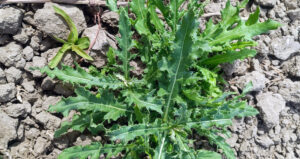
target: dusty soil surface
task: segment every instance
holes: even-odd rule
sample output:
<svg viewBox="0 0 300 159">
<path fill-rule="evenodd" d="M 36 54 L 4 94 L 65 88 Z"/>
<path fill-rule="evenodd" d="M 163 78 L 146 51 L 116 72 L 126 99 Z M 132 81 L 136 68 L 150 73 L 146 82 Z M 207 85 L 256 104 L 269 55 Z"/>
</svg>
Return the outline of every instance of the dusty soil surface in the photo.
<svg viewBox="0 0 300 159">
<path fill-rule="evenodd" d="M 57 114 L 51 114 L 47 112 L 48 106 L 58 102 L 61 98 L 73 95 L 72 86 L 64 84 L 43 75 L 37 71 L 31 71 L 29 67 L 42 67 L 46 65 L 59 49 L 60 44 L 51 39 L 48 35 L 54 35 L 65 39 L 69 32 L 67 26 L 61 18 L 55 14 L 52 8 L 52 3 L 44 4 L 21 4 L 0 6 L 0 129 L 0 153 L 12 159 L 55 158 L 65 148 L 75 145 L 84 145 L 96 141 L 101 141 L 101 137 L 93 137 L 86 133 L 71 132 L 57 140 L 53 138 L 54 131 L 59 127 L 61 122 L 70 119 Z M 258 7 L 261 7 L 261 21 L 271 18 L 284 24 L 281 28 L 255 38 L 259 44 L 257 57 L 223 65 L 224 77 L 228 82 L 227 90 L 240 91 L 248 81 L 252 81 L 254 85 L 252 92 L 247 96 L 250 104 L 259 110 L 260 114 L 255 117 L 250 117 L 234 120 L 234 124 L 230 129 L 233 135 L 228 141 L 235 151 L 238 158 L 285 159 L 293 159 L 300 158 L 300 46 L 300 0 L 255 0 L 250 2 L 247 8 L 240 14 L 245 18 Z M 118 15 L 103 8 L 104 12 L 101 16 L 101 23 L 103 27 L 100 31 L 96 43 L 92 49 L 91 56 L 96 60 L 91 64 L 100 69 L 106 62 L 105 54 L 109 46 L 116 47 L 115 37 L 117 32 Z M 58 5 L 67 12 L 74 21 L 80 33 L 94 40 L 97 27 L 93 20 L 93 13 L 98 9 L 86 6 Z M 205 13 L 212 13 L 219 12 L 225 5 L 225 0 L 215 0 L 205 7 Z M 69 53 L 62 61 L 70 66 L 76 58 Z M 143 71 L 136 62 L 130 62 L 136 68 L 135 73 L 139 74 Z M 198 19 L 204 23 L 208 18 Z M 218 20 L 219 16 L 213 16 L 214 20 Z"/>
</svg>

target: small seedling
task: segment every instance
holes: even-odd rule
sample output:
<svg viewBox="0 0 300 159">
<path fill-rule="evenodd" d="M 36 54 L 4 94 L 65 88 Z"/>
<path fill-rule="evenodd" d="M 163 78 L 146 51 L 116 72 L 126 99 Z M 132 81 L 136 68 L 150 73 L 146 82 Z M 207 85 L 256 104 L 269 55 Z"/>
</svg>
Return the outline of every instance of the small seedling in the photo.
<svg viewBox="0 0 300 159">
<path fill-rule="evenodd" d="M 67 23 L 70 29 L 70 33 L 68 37 L 67 41 L 64 40 L 60 38 L 52 36 L 53 38 L 59 42 L 63 43 L 63 45 L 59 50 L 53 59 L 48 64 L 51 69 L 55 68 L 59 63 L 67 51 L 71 50 L 75 52 L 80 56 L 85 59 L 92 61 L 93 61 L 92 57 L 91 57 L 85 52 L 83 50 L 88 48 L 90 43 L 90 41 L 88 37 L 84 37 L 78 38 L 78 32 L 76 27 L 74 23 L 70 17 L 61 9 L 55 6 L 53 6 L 54 9 L 56 13 L 63 17 L 64 19 Z"/>
</svg>

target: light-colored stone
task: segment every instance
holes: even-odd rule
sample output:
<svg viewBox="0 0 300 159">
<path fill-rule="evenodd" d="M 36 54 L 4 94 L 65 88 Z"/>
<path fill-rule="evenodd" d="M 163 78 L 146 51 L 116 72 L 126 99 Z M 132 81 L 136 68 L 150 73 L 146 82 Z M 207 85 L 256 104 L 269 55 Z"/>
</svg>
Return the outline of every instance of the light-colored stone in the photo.
<svg viewBox="0 0 300 159">
<path fill-rule="evenodd" d="M 22 63 L 26 61 L 22 58 L 22 53 L 23 49 L 22 46 L 19 45 L 14 42 L 12 42 L 2 47 L 0 47 L 0 63 L 1 63 L 7 67 L 16 66 L 14 67 L 20 68 L 24 67 L 25 63 Z M 23 60 L 25 61 L 22 61 Z"/>
<path fill-rule="evenodd" d="M 17 133 L 18 119 L 14 119 L 10 117 L 6 114 L 4 112 L 0 111 L 0 129 L 1 127 L 0 136 L 0 150 L 6 150 L 9 142 L 17 138 Z"/>
<path fill-rule="evenodd" d="M 279 117 L 280 113 L 285 107 L 286 102 L 280 94 L 274 94 L 270 92 L 266 92 L 268 93 L 263 93 L 259 94 L 256 96 L 257 102 L 257 106 L 261 111 L 263 119 L 263 121 L 268 129 L 270 129 L 279 124 Z"/>
<path fill-rule="evenodd" d="M 79 35 L 87 25 L 83 13 L 80 9 L 75 6 L 70 5 L 66 5 L 51 3 L 45 3 L 44 8 L 40 9 L 37 10 L 34 16 L 34 19 L 39 29 L 49 35 L 52 35 L 66 40 L 70 32 L 69 28 L 67 24 L 63 19 L 63 18 L 54 12 L 53 5 L 54 5 L 65 11 L 69 16 L 72 20 L 77 28 Z"/>
<path fill-rule="evenodd" d="M 48 98 L 47 96 L 42 105 L 43 110 L 48 110 L 49 106 L 57 104 L 61 99 L 61 97 L 59 96 L 49 96 Z"/>
<path fill-rule="evenodd" d="M 287 14 L 289 18 L 293 21 L 298 20 L 300 20 L 300 8 L 297 9 L 288 11 Z"/>
<path fill-rule="evenodd" d="M 26 81 L 22 82 L 22 85 L 25 90 L 29 93 L 33 93 L 35 90 L 35 81 Z"/>
<path fill-rule="evenodd" d="M 272 145 L 274 145 L 274 142 L 266 135 L 262 135 L 264 136 L 257 136 L 255 139 L 256 142 L 260 145 L 265 148 L 268 148 Z"/>
<path fill-rule="evenodd" d="M 0 84 L 4 84 L 7 83 L 5 75 L 5 73 L 0 67 Z"/>
<path fill-rule="evenodd" d="M 108 12 L 104 12 L 102 16 L 101 15 L 101 20 L 106 23 L 110 26 L 114 28 L 117 28 L 118 27 L 119 17 L 118 13 L 110 11 Z"/>
<path fill-rule="evenodd" d="M 289 79 L 285 79 L 281 81 L 280 81 L 278 85 L 279 89 L 278 88 L 278 93 L 282 95 L 282 96 L 287 102 L 300 103 L 300 82 L 294 82 Z"/>
<path fill-rule="evenodd" d="M 36 120 L 42 124 L 43 124 L 46 129 L 53 130 L 59 127 L 60 125 L 61 119 L 55 116 L 51 115 L 51 114 L 44 111 L 42 111 L 42 112 L 36 115 Z"/>
<path fill-rule="evenodd" d="M 14 117 L 25 117 L 29 114 L 31 113 L 31 107 L 30 103 L 26 102 L 22 103 L 24 104 L 12 104 L 5 108 L 4 109 L 4 110 L 9 116 Z"/>
<path fill-rule="evenodd" d="M 4 7 L 6 8 L 0 8 L 0 34 L 14 34 L 18 31 L 21 26 L 23 15 L 22 11 L 19 10 L 12 7 L 7 7 L 9 8 Z"/>
<path fill-rule="evenodd" d="M 251 91 L 255 91 L 257 92 L 262 90 L 265 86 L 265 85 L 268 81 L 264 74 L 257 71 L 252 71 L 254 72 L 247 73 L 243 76 L 235 78 L 234 81 L 236 81 L 237 86 L 241 89 L 245 88 L 246 85 L 250 82 L 252 82 L 253 86 Z"/>
<path fill-rule="evenodd" d="M 42 137 L 38 137 L 34 146 L 34 152 L 40 155 L 40 154 L 44 153 L 51 144 L 49 141 L 46 141 L 48 140 Z"/>
<path fill-rule="evenodd" d="M 27 62 L 25 68 L 25 70 L 31 73 L 32 73 L 33 77 L 36 78 L 42 77 L 44 75 L 38 70 L 31 70 L 31 68 L 41 68 L 47 65 L 47 62 L 45 58 L 43 57 L 38 56 L 34 56 L 32 60 L 32 62 Z"/>
<path fill-rule="evenodd" d="M 16 88 L 14 83 L 9 83 L 7 84 L 0 84 L 0 103 L 5 102 L 7 102 L 13 99 L 14 97 L 15 99 L 16 93 Z"/>
<path fill-rule="evenodd" d="M 291 55 L 300 51 L 300 43 L 294 40 L 294 37 L 290 36 L 286 36 L 281 38 L 276 38 L 271 41 L 271 47 L 273 51 L 272 54 L 277 58 L 281 60 L 287 60 Z"/>
<path fill-rule="evenodd" d="M 25 28 L 21 28 L 16 35 L 13 36 L 13 39 L 18 42 L 22 44 L 26 44 L 29 40 L 32 35 L 33 37 L 33 35 L 35 31 L 32 27 L 23 27 Z"/>
<path fill-rule="evenodd" d="M 33 50 L 30 46 L 26 46 L 23 50 L 22 55 L 23 53 L 23 58 L 27 61 L 31 61 L 31 59 L 32 59 L 34 55 L 34 51 Z"/>
<path fill-rule="evenodd" d="M 14 67 L 10 67 L 10 68 L 5 70 L 5 72 L 6 78 L 9 83 L 19 83 L 21 81 L 22 77 L 22 71 Z"/>
</svg>

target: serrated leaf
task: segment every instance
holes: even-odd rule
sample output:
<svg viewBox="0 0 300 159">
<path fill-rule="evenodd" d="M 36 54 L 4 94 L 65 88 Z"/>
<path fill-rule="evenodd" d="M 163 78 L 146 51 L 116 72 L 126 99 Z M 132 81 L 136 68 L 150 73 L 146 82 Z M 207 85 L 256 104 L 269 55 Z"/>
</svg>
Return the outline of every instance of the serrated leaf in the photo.
<svg viewBox="0 0 300 159">
<path fill-rule="evenodd" d="M 134 0 L 130 3 L 132 11 L 136 14 L 137 17 L 135 27 L 139 33 L 139 34 L 144 35 L 142 34 L 147 35 L 151 34 L 149 29 L 147 25 L 146 24 L 147 14 L 147 10 L 144 5 L 145 5 L 145 0 Z"/>
<path fill-rule="evenodd" d="M 246 26 L 252 25 L 258 22 L 259 18 L 259 16 L 260 10 L 258 6 L 256 10 L 252 15 L 251 13 L 248 19 L 245 24 L 248 25 Z"/>
<path fill-rule="evenodd" d="M 106 0 L 106 3 L 110 10 L 114 12 L 117 12 L 118 11 L 117 4 L 117 0 Z"/>
<path fill-rule="evenodd" d="M 63 17 L 64 19 L 67 23 L 70 29 L 70 33 L 68 37 L 68 42 L 70 42 L 75 43 L 78 39 L 78 32 L 76 27 L 74 23 L 70 17 L 61 9 L 55 6 L 53 6 L 54 9 L 56 13 Z"/>
<path fill-rule="evenodd" d="M 57 78 L 60 80 L 73 84 L 81 84 L 87 87 L 98 86 L 96 87 L 105 88 L 116 89 L 124 87 L 124 83 L 116 78 L 115 78 L 111 76 L 102 76 L 100 77 L 94 76 L 90 74 L 83 69 L 78 65 L 76 65 L 76 70 L 69 66 L 64 65 L 63 64 L 61 69 L 55 68 L 52 70 L 47 67 L 41 68 L 40 71 L 47 74 L 52 78 Z"/>
<path fill-rule="evenodd" d="M 107 60 L 109 65 L 112 65 L 116 63 L 115 54 L 114 49 L 111 47 L 109 47 L 109 49 L 106 55 L 107 55 Z"/>
<path fill-rule="evenodd" d="M 222 149 L 224 154 L 226 155 L 227 159 L 234 159 L 236 158 L 234 153 L 233 149 L 231 149 L 230 145 L 225 142 L 225 139 L 220 136 L 217 135 L 213 133 L 209 133 L 205 135 L 210 139 L 211 143 L 212 142 L 218 146 L 218 148 L 221 148 Z"/>
<path fill-rule="evenodd" d="M 72 159 L 76 158 L 83 159 L 87 159 L 89 156 L 92 159 L 99 159 L 100 155 L 101 144 L 99 143 L 92 143 L 91 145 L 83 146 L 74 146 L 70 148 L 65 149 L 62 153 L 59 154 L 58 159 Z"/>
<path fill-rule="evenodd" d="M 162 106 L 161 101 L 157 100 L 154 98 L 150 96 L 142 98 L 140 94 L 128 91 L 124 95 L 128 97 L 128 100 L 130 100 L 130 103 L 134 103 L 135 104 L 139 107 L 141 108 L 145 108 L 158 112 L 160 114 L 164 113 L 162 111 Z"/>
<path fill-rule="evenodd" d="M 229 51 L 223 54 L 219 54 L 209 58 L 201 62 L 204 65 L 218 65 L 224 63 L 232 62 L 238 59 L 244 59 L 248 57 L 254 57 L 256 54 L 256 50 L 244 49 L 240 51 Z"/>
<path fill-rule="evenodd" d="M 162 124 L 158 122 L 157 123 L 149 124 L 137 124 L 128 126 L 124 126 L 116 130 L 111 131 L 106 134 L 113 140 L 115 140 L 119 139 L 125 142 L 127 142 L 136 138 L 136 137 L 146 135 L 144 136 L 150 135 L 156 133 L 161 133 L 164 131 L 169 129 L 170 127 L 165 124 Z"/>
<path fill-rule="evenodd" d="M 222 159 L 222 156 L 219 154 L 215 152 L 211 151 L 203 150 L 199 150 L 197 153 L 197 158 L 200 159 Z"/>
<path fill-rule="evenodd" d="M 166 157 L 166 149 L 165 151 L 167 141 L 166 140 L 166 136 L 164 132 L 163 134 L 159 134 L 158 137 L 158 145 L 155 149 L 155 152 L 154 159 L 165 159 Z"/>
<path fill-rule="evenodd" d="M 72 45 L 68 43 L 67 43 L 63 45 L 56 54 L 53 59 L 52 58 L 48 65 L 51 69 L 55 68 L 59 63 L 63 57 L 66 52 L 67 51 L 71 49 L 72 47 Z"/>
<path fill-rule="evenodd" d="M 129 78 L 129 73 L 130 69 L 129 62 L 131 58 L 130 52 L 129 52 L 132 47 L 131 40 L 132 42 L 132 35 L 128 14 L 125 8 L 121 7 L 123 8 L 120 8 L 120 14 L 119 27 L 119 31 L 121 35 L 121 38 L 117 40 L 121 49 L 121 51 L 118 51 L 117 54 L 118 56 L 121 60 L 123 64 L 122 71 L 123 69 L 125 79 L 128 80 Z"/>
<path fill-rule="evenodd" d="M 271 20 L 267 20 L 267 21 L 261 23 L 257 23 L 247 26 L 246 26 L 244 21 L 242 21 L 233 29 L 229 30 L 225 30 L 221 33 L 214 37 L 214 41 L 213 39 L 210 43 L 210 45 L 214 46 L 215 45 L 224 44 L 228 42 L 233 40 L 237 40 L 243 38 L 249 40 L 254 36 L 267 32 L 267 31 L 277 29 L 281 24 L 277 22 Z"/>
<path fill-rule="evenodd" d="M 105 112 L 107 114 L 103 117 L 108 120 L 110 119 L 115 120 L 122 116 L 127 112 L 131 112 L 130 110 L 121 104 L 114 100 L 113 96 L 112 95 L 104 92 L 101 98 L 97 98 L 96 96 L 92 94 L 88 91 L 83 88 L 80 87 L 75 90 L 75 92 L 77 95 L 76 97 L 62 98 L 62 100 L 58 103 L 56 105 L 50 106 L 49 111 L 52 112 L 59 112 L 66 116 L 69 114 L 69 111 L 74 110 L 85 110 Z"/>
<path fill-rule="evenodd" d="M 106 154 L 106 159 L 108 159 L 114 155 L 116 155 L 122 151 L 124 148 L 125 150 L 125 146 L 121 145 L 116 145 L 106 144 L 103 146 L 102 147 L 101 143 L 95 143 L 95 142 L 90 145 L 84 146 L 74 146 L 70 148 L 65 149 L 62 153 L 59 154 L 58 159 L 81 159 L 88 159 L 86 158 L 93 159 L 99 159 L 100 155 L 105 153 Z"/>
<path fill-rule="evenodd" d="M 184 72 L 186 68 L 186 66 L 188 62 L 189 53 L 191 52 L 193 43 L 191 36 L 191 34 L 195 28 L 196 26 L 196 22 L 194 17 L 194 13 L 190 10 L 183 18 L 182 23 L 178 31 L 177 31 L 175 40 L 174 45 L 174 51 L 171 55 L 171 59 L 168 63 L 168 67 L 167 69 L 169 73 L 170 81 L 168 88 L 169 93 L 166 106 L 165 105 L 164 116 L 164 121 L 166 121 L 168 116 L 169 111 L 169 107 L 172 105 L 173 99 L 176 95 L 178 92 L 178 79 L 184 77 Z"/>
</svg>

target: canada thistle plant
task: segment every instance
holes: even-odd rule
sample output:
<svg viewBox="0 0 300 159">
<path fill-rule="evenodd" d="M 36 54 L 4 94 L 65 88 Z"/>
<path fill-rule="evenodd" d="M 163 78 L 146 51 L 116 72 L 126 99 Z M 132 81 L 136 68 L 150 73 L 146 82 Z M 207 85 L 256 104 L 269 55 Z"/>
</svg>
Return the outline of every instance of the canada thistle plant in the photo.
<svg viewBox="0 0 300 159">
<path fill-rule="evenodd" d="M 219 75 L 219 64 L 254 56 L 257 52 L 249 47 L 257 45 L 252 39 L 253 36 L 259 35 L 273 29 L 277 29 L 281 24 L 271 20 L 259 23 L 259 8 L 246 20 L 242 20 L 239 15 L 240 9 L 246 6 L 247 0 L 233 6 L 228 1 L 225 8 L 221 12 L 221 19 L 216 25 L 211 20 L 207 22 L 205 30 L 200 31 L 198 19 L 203 13 L 203 4 L 195 0 L 188 1 L 187 9 L 181 9 L 186 0 L 172 0 L 167 5 L 160 0 L 132 0 L 128 8 L 117 8 L 115 0 L 108 0 L 107 4 L 112 11 L 119 13 L 120 17 L 119 26 L 120 37 L 118 41 L 119 49 L 115 50 L 111 48 L 108 52 L 108 65 L 100 71 L 91 66 L 87 72 L 77 64 L 76 70 L 68 66 L 52 69 L 45 67 L 40 70 L 52 77 L 73 84 L 76 89 L 76 96 L 62 99 L 59 103 L 49 108 L 49 112 L 56 112 L 68 117 L 70 110 L 78 111 L 73 117 L 72 121 L 63 122 L 60 129 L 56 131 L 55 138 L 63 135 L 70 129 L 82 132 L 88 130 L 94 135 L 102 135 L 103 141 L 84 146 L 76 146 L 66 149 L 59 155 L 59 159 L 87 158 L 98 159 L 102 153 L 107 159 L 121 154 L 122 158 L 135 159 L 145 158 L 162 159 L 178 158 L 176 159 L 222 158 L 221 153 L 229 159 L 235 158 L 234 152 L 226 142 L 225 138 L 229 137 L 230 133 L 226 128 L 232 124 L 232 119 L 236 117 L 254 116 L 259 112 L 245 101 L 240 100 L 251 88 L 250 84 L 239 94 L 222 91 L 222 79 Z M 142 61 L 146 67 L 142 76 L 138 77 L 131 74 L 132 67 L 128 63 L 135 58 Z M 206 138 L 215 149 L 215 153 L 195 146 L 196 135 Z M 134 19 L 128 17 L 128 9 L 134 14 Z M 138 34 L 138 38 L 133 38 L 134 31 Z"/>
</svg>

